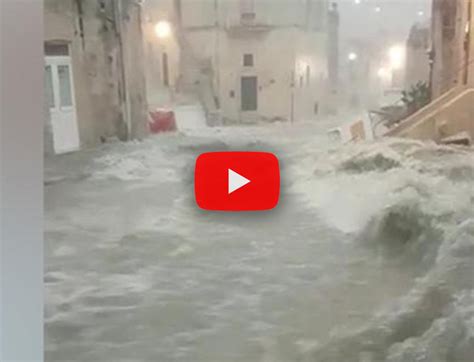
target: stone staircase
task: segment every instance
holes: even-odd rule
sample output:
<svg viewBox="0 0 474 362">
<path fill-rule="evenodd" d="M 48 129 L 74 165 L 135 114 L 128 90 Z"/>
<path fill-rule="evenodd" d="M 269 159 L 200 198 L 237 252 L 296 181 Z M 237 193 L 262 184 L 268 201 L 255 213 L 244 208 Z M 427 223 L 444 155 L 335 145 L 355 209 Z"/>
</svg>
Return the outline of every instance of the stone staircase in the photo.
<svg viewBox="0 0 474 362">
<path fill-rule="evenodd" d="M 220 114 L 218 100 L 213 85 L 213 67 L 210 59 L 201 59 L 196 56 L 191 45 L 187 39 L 185 31 L 180 29 L 177 34 L 178 41 L 180 48 L 180 66 L 181 72 L 177 87 L 178 91 L 189 97 L 196 97 L 202 105 L 205 113 L 208 125 L 216 125 L 220 123 Z"/>
<path fill-rule="evenodd" d="M 464 132 L 474 139 L 474 88 L 466 86 L 458 86 L 453 88 L 426 106 L 404 120 L 397 126 L 386 132 L 383 136 L 396 137 L 405 137 L 440 142 L 444 139 Z"/>
</svg>

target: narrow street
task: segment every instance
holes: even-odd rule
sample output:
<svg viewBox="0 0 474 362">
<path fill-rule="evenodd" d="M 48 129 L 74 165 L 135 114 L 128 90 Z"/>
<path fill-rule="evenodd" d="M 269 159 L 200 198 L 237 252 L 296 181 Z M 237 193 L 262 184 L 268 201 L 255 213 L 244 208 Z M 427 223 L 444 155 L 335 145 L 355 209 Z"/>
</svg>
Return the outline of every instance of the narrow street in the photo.
<svg viewBox="0 0 474 362">
<path fill-rule="evenodd" d="M 451 148 L 407 140 L 388 140 L 342 146 L 327 141 L 326 124 L 310 124 L 212 128 L 152 136 L 141 142 L 110 143 L 98 148 L 46 160 L 45 213 L 45 301 L 46 359 L 52 361 L 156 360 L 165 361 L 353 361 L 411 361 L 440 336 L 463 330 L 451 353 L 460 358 L 472 352 L 472 339 L 467 331 L 474 326 L 472 264 L 465 261 L 474 249 L 474 189 L 473 150 Z M 263 213 L 210 213 L 197 209 L 193 195 L 193 171 L 195 156 L 211 150 L 261 150 L 273 152 L 280 158 L 282 177 L 280 205 L 272 211 Z M 412 313 L 418 302 L 455 274 L 455 280 L 446 291 L 448 298 L 425 305 L 422 314 Z M 404 336 L 400 329 L 402 323 L 416 323 L 412 318 L 425 318 L 421 329 Z M 446 351 L 439 347 L 430 350 L 434 361 Z M 469 297 L 468 308 L 456 305 Z M 445 327 L 436 323 L 441 319 L 451 323 Z M 459 242 L 465 252 L 457 252 Z"/>
<path fill-rule="evenodd" d="M 0 362 L 474 362 L 474 0 L 1 0 L 2 93 L 0 144 Z"/>
</svg>

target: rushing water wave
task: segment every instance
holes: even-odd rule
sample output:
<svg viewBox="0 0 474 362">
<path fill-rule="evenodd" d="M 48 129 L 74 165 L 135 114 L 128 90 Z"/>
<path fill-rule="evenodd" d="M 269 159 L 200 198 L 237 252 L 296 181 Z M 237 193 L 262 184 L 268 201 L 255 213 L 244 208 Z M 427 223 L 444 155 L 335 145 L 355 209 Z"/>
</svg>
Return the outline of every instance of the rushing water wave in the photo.
<svg viewBox="0 0 474 362">
<path fill-rule="evenodd" d="M 107 146 L 79 164 L 91 177 L 54 183 L 46 187 L 46 278 L 46 360 L 144 361 L 149 360 L 180 361 L 431 361 L 469 361 L 474 352 L 474 161 L 471 149 L 439 146 L 429 143 L 395 139 L 348 145 L 331 144 L 322 136 L 315 135 L 313 128 L 278 126 L 214 129 L 213 133 L 154 137 L 142 142 Z M 266 149 L 279 154 L 282 168 L 282 199 L 279 207 L 268 214 L 208 214 L 195 208 L 191 189 L 194 157 L 200 152 L 220 149 Z"/>
<path fill-rule="evenodd" d="M 427 361 L 471 361 L 474 357 L 474 155 L 471 149 L 455 148 L 404 140 L 386 140 L 378 143 L 354 146 L 359 151 L 354 156 L 336 155 L 341 161 L 334 164 L 334 172 L 325 174 L 328 180 L 322 182 L 338 183 L 344 177 L 343 173 L 362 175 L 352 180 L 356 186 L 359 181 L 370 187 L 378 187 L 375 193 L 384 200 L 360 228 L 351 230 L 357 236 L 356 241 L 375 249 L 377 255 L 386 261 L 419 266 L 419 275 L 414 285 L 406 295 L 396 299 L 391 307 L 382 309 L 364 326 L 338 335 L 326 344 L 317 348 L 305 357 L 310 361 Z M 384 185 L 367 181 L 369 173 L 373 178 L 382 178 Z M 355 191 L 353 187 L 338 191 L 347 194 Z M 357 213 L 356 205 L 349 212 Z"/>
</svg>

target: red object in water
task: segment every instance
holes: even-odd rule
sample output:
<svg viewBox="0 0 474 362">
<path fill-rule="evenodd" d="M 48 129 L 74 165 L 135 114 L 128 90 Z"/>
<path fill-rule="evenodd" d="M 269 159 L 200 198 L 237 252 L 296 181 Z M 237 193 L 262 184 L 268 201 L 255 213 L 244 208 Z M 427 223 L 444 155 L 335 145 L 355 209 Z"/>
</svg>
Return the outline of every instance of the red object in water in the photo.
<svg viewBox="0 0 474 362">
<path fill-rule="evenodd" d="M 171 110 L 156 110 L 150 112 L 149 128 L 151 133 L 155 133 L 175 131 L 177 130 L 176 122 L 174 112 Z"/>
</svg>

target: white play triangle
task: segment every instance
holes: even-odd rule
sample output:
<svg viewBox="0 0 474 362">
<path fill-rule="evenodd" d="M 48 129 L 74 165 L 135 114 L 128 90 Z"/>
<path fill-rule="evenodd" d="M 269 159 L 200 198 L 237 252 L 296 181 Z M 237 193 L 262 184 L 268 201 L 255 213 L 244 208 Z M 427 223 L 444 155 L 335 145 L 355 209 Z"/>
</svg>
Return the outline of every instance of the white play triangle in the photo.
<svg viewBox="0 0 474 362">
<path fill-rule="evenodd" d="M 228 195 L 244 186 L 250 182 L 250 180 L 242 176 L 234 171 L 230 169 L 228 169 Z"/>
</svg>

